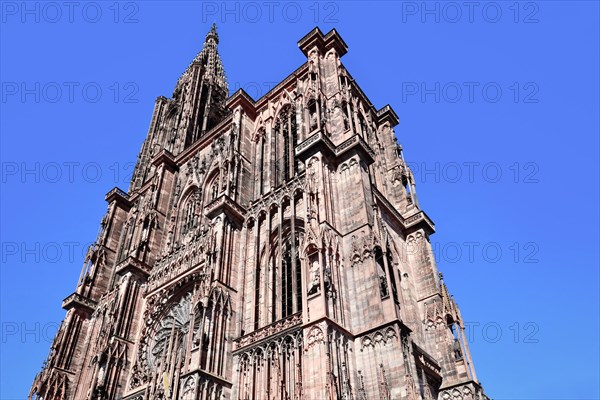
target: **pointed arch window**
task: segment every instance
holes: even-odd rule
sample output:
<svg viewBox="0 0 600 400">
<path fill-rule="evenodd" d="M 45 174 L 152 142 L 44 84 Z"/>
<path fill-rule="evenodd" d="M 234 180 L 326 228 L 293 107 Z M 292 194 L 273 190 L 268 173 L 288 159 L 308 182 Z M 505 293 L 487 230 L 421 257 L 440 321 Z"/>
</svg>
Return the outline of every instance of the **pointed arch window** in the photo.
<svg viewBox="0 0 600 400">
<path fill-rule="evenodd" d="M 265 158 L 265 150 L 266 144 L 265 131 L 264 127 L 259 130 L 258 136 L 256 142 L 257 147 L 256 166 L 256 176 L 258 188 L 258 195 L 264 194 L 266 176 L 265 172 L 268 167 L 267 166 Z"/>
<path fill-rule="evenodd" d="M 287 105 L 281 110 L 274 126 L 277 155 L 276 169 L 275 173 L 277 186 L 293 177 L 298 171 L 298 163 L 294 156 L 294 149 L 297 144 L 298 137 L 297 132 L 297 123 L 295 110 L 291 105 Z"/>
<path fill-rule="evenodd" d="M 220 189 L 220 174 L 217 172 L 211 180 L 208 182 L 206 192 L 207 190 L 206 197 L 206 202 L 209 203 L 217 199 L 221 192 Z"/>
<path fill-rule="evenodd" d="M 298 249 L 299 241 L 298 235 L 295 236 L 293 244 L 291 236 L 287 238 L 283 246 L 282 252 L 281 289 L 282 287 L 281 316 L 284 318 L 294 313 L 302 310 L 302 288 L 301 267 Z M 293 306 L 295 302 L 296 307 Z"/>
<path fill-rule="evenodd" d="M 198 212 L 198 198 L 199 194 L 197 188 L 194 191 L 190 193 L 185 201 L 182 209 L 181 230 L 181 234 L 185 235 L 190 232 L 197 227 L 198 221 L 197 210 Z"/>
<path fill-rule="evenodd" d="M 261 304 L 261 263 L 258 261 L 254 275 L 254 322 L 253 326 L 254 330 L 258 330 L 260 326 Z"/>
</svg>

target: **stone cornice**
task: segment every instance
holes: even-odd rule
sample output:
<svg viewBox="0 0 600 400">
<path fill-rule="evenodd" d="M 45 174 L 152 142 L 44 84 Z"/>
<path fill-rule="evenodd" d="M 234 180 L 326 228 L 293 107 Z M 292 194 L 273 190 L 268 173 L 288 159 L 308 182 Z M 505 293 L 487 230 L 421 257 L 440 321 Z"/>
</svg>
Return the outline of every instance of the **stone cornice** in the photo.
<svg viewBox="0 0 600 400">
<path fill-rule="evenodd" d="M 189 245 L 178 248 L 156 262 L 146 284 L 146 293 L 149 294 L 155 291 L 157 288 L 169 286 L 174 280 L 183 278 L 185 276 L 197 271 L 205 273 L 207 268 L 205 263 L 206 253 L 205 244 L 200 240 L 194 240 Z"/>
<path fill-rule="evenodd" d="M 116 267 L 116 274 L 123 275 L 128 272 L 132 272 L 143 277 L 147 277 L 151 273 L 152 269 L 149 265 L 141 261 L 134 257 L 130 256 L 118 263 Z"/>
<path fill-rule="evenodd" d="M 74 292 L 62 301 L 62 308 L 66 310 L 73 308 L 77 309 L 82 310 L 91 314 L 95 310 L 97 303 L 89 298 L 83 296 L 76 292 Z"/>
<path fill-rule="evenodd" d="M 442 378 L 442 369 L 438 362 L 430 355 L 413 341 L 412 343 L 413 349 L 414 355 L 415 353 L 415 358 L 419 364 L 427 369 L 432 375 Z"/>
<path fill-rule="evenodd" d="M 379 190 L 374 187 L 372 189 L 376 200 L 378 201 L 379 205 L 383 207 L 391 216 L 395 217 L 396 221 L 400 224 L 405 233 L 408 234 L 421 228 L 425 230 L 429 234 L 433 234 L 435 231 L 435 226 L 431 219 L 426 214 L 424 211 L 420 210 L 413 214 L 405 218 L 400 213 Z"/>
<path fill-rule="evenodd" d="M 377 111 L 377 115 L 378 121 L 380 124 L 384 122 L 389 122 L 392 127 L 396 126 L 399 122 L 399 118 L 395 112 L 389 104 L 386 105 L 379 110 Z"/>
<path fill-rule="evenodd" d="M 412 232 L 421 228 L 425 230 L 429 235 L 435 232 L 434 224 L 431 219 L 427 216 L 425 212 L 421 210 L 414 214 L 408 217 L 404 220 L 405 229 Z"/>
<path fill-rule="evenodd" d="M 351 150 L 355 150 L 361 155 L 361 159 L 365 161 L 369 165 L 373 163 L 375 159 L 375 153 L 359 134 L 355 134 L 348 139 L 336 146 L 322 130 L 318 131 L 296 146 L 295 151 L 295 156 L 304 161 L 320 150 L 325 156 L 337 158 L 343 156 Z"/>
<path fill-rule="evenodd" d="M 153 158 L 152 163 L 153 165 L 158 166 L 162 164 L 173 171 L 177 169 L 177 164 L 175 161 L 175 157 L 172 153 L 165 149 L 163 149 Z"/>
<path fill-rule="evenodd" d="M 312 135 L 296 146 L 295 151 L 296 156 L 303 161 L 305 161 L 312 155 L 318 151 L 321 151 L 325 155 L 330 156 L 334 156 L 336 147 L 333 143 L 321 129 L 318 132 Z"/>
<path fill-rule="evenodd" d="M 361 155 L 361 157 L 368 165 L 372 164 L 375 160 L 375 153 L 360 135 L 356 134 L 351 137 L 337 146 L 335 150 L 335 154 L 339 157 L 346 153 L 352 149 L 356 149 Z"/>
<path fill-rule="evenodd" d="M 465 386 L 473 385 L 474 388 L 479 391 L 482 391 L 482 387 L 480 383 L 476 381 L 471 379 L 468 379 L 463 381 L 446 385 L 443 382 L 439 389 L 439 392 L 448 390 Z M 488 396 L 483 393 L 481 393 L 483 396 L 482 400 L 489 400 Z"/>
<path fill-rule="evenodd" d="M 329 50 L 333 48 L 341 58 L 349 50 L 347 45 L 335 29 L 330 30 L 325 36 L 317 26 L 315 28 L 298 41 L 298 45 L 303 54 L 308 57 L 309 50 L 315 46 L 317 46 L 320 52 L 324 54 Z"/>
<path fill-rule="evenodd" d="M 246 210 L 238 204 L 227 195 L 221 195 L 210 203 L 205 207 L 206 216 L 211 219 L 223 212 L 235 222 L 239 227 L 242 224 Z"/>
<path fill-rule="evenodd" d="M 109 203 L 116 201 L 117 205 L 126 210 L 128 210 L 131 208 L 131 204 L 129 195 L 124 191 L 117 187 L 115 187 L 107 193 L 104 199 Z"/>
<path fill-rule="evenodd" d="M 205 370 L 198 368 L 192 370 L 181 375 L 181 379 L 183 380 L 187 377 L 195 375 L 198 375 L 207 379 L 212 380 L 226 386 L 231 387 L 233 383 L 225 379 L 221 376 L 213 374 Z"/>
<path fill-rule="evenodd" d="M 396 319 L 367 329 L 352 335 L 352 338 L 359 338 L 374 332 L 385 328 L 389 326 L 397 325 L 400 329 L 401 332 L 405 332 L 408 334 L 412 332 L 412 330 L 400 320 Z"/>
<path fill-rule="evenodd" d="M 238 105 L 253 121 L 256 116 L 256 111 L 255 102 L 249 94 L 242 88 L 240 88 L 226 100 L 226 105 L 230 110 L 234 110 Z"/>
</svg>

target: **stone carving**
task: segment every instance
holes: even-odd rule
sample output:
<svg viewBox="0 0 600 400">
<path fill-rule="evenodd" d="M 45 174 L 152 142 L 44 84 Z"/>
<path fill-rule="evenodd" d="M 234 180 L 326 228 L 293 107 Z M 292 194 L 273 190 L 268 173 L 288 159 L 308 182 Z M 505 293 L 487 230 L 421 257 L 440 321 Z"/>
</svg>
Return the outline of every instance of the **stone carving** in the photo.
<svg viewBox="0 0 600 400">
<path fill-rule="evenodd" d="M 368 399 L 365 388 L 364 381 L 364 377 L 361 370 L 358 370 L 357 372 L 359 380 L 359 389 L 358 391 L 360 400 L 368 400 Z"/>
<path fill-rule="evenodd" d="M 456 387 L 452 389 L 442 391 L 440 395 L 440 399 L 445 400 L 470 400 L 475 399 L 473 391 L 468 385 L 464 385 L 462 386 Z"/>
<path fill-rule="evenodd" d="M 373 249 L 377 246 L 381 246 L 381 242 L 379 238 L 375 233 L 371 232 L 368 233 L 363 230 L 358 235 L 354 233 L 351 237 L 351 261 L 353 266 L 373 256 Z"/>
<path fill-rule="evenodd" d="M 246 222 L 256 220 L 258 215 L 266 212 L 269 208 L 269 204 L 275 204 L 279 206 L 287 199 L 291 196 L 304 192 L 306 179 L 304 174 L 293 178 L 291 180 L 284 183 L 278 188 L 272 191 L 266 196 L 265 196 L 253 203 L 247 208 L 246 217 Z"/>
<path fill-rule="evenodd" d="M 185 246 L 182 246 L 157 261 L 148 280 L 146 291 L 149 292 L 180 275 L 202 264 L 206 267 L 211 261 L 215 250 L 214 245 L 214 235 L 210 226 L 204 225 L 204 230 L 198 235 L 194 237 L 194 241 Z"/>
<path fill-rule="evenodd" d="M 166 316 L 161 319 L 158 323 L 158 327 L 154 331 L 154 335 L 150 342 L 147 359 L 150 368 L 154 368 L 161 363 L 164 353 L 168 350 L 169 346 L 174 346 L 174 348 L 184 348 L 187 340 L 187 333 L 190 328 L 191 300 L 191 293 L 188 293 L 177 303 L 172 306 Z"/>
<path fill-rule="evenodd" d="M 275 336 L 302 323 L 301 313 L 296 313 L 287 318 L 265 327 L 250 334 L 244 336 L 235 341 L 235 348 L 237 349 L 252 345 L 253 344 L 259 342 L 265 338 Z"/>
<path fill-rule="evenodd" d="M 391 400 L 391 395 L 390 388 L 387 377 L 385 369 L 383 365 L 384 364 L 380 364 L 380 392 L 382 395 L 382 400 Z"/>
<path fill-rule="evenodd" d="M 373 347 L 380 345 L 384 346 L 390 343 L 394 340 L 398 340 L 398 335 L 394 327 L 388 327 L 383 329 L 377 330 L 369 334 L 364 335 L 360 340 L 361 346 L 361 351 L 366 348 Z"/>
<path fill-rule="evenodd" d="M 439 329 L 447 329 L 450 322 L 456 322 L 460 321 L 458 308 L 454 300 L 449 294 L 443 281 L 441 281 L 440 288 L 440 295 L 435 297 L 425 304 L 425 309 L 424 322 L 426 330 Z"/>
<path fill-rule="evenodd" d="M 150 357 L 153 347 L 156 351 L 160 351 L 160 345 L 156 348 L 156 340 L 158 337 L 154 335 L 159 319 L 162 315 L 166 315 L 169 320 L 167 309 L 170 305 L 175 304 L 180 311 L 184 306 L 188 299 L 182 299 L 177 303 L 173 303 L 173 295 L 179 291 L 184 285 L 188 285 L 192 282 L 200 282 L 200 287 L 205 287 L 203 293 L 207 293 L 206 275 L 199 273 L 192 273 L 185 278 L 172 285 L 146 297 L 146 308 L 143 315 L 143 324 L 138 345 L 137 357 L 132 370 L 132 377 L 130 381 L 130 388 L 134 389 L 147 382 L 150 376 L 150 363 L 156 358 L 150 359 Z M 181 320 L 177 321 L 171 317 L 171 327 L 175 328 L 178 326 L 186 325 Z"/>
<path fill-rule="evenodd" d="M 456 338 L 453 342 L 453 348 L 454 356 L 456 360 L 461 360 L 463 359 L 461 345 L 460 346 L 460 341 L 457 339 Z"/>
<path fill-rule="evenodd" d="M 184 385 L 183 386 L 182 394 L 180 398 L 182 400 L 194 400 L 194 394 L 196 385 L 196 381 L 194 377 L 191 377 L 187 378 Z"/>
<path fill-rule="evenodd" d="M 320 292 L 320 270 L 321 268 L 318 260 L 316 257 L 311 261 L 310 270 L 310 279 L 309 286 L 308 295 L 316 294 L 316 293 Z"/>
<path fill-rule="evenodd" d="M 313 326 L 309 331 L 309 332 L 307 336 L 307 348 L 309 349 L 318 344 L 323 342 L 324 340 L 324 334 L 322 329 L 318 326 Z"/>
<path fill-rule="evenodd" d="M 413 400 L 436 397 L 446 400 L 486 400 L 476 381 L 457 306 L 440 278 L 427 241 L 435 227 L 417 203 L 414 179 L 393 136 L 398 117 L 388 105 L 377 111 L 339 60 L 348 47 L 334 30 L 325 35 L 316 28 L 299 41 L 308 61 L 258 100 L 240 91 L 229 97 L 222 64 L 217 49 L 218 36 L 214 27 L 208 34 L 202 51 L 178 80 L 171 99 L 159 96 L 128 193 L 116 188 L 106 196 L 109 203 L 95 244 L 90 247 L 76 291 L 63 301 L 68 313 L 56 336 L 47 361 L 34 383 L 30 398 L 91 400 L 114 398 L 129 400 L 265 399 L 294 400 L 317 398 L 345 399 L 398 398 Z"/>
<path fill-rule="evenodd" d="M 427 240 L 421 231 L 417 231 L 417 232 L 407 237 L 406 247 L 407 251 L 407 255 L 414 258 L 418 263 L 418 268 L 417 272 L 421 275 L 425 275 L 429 273 L 431 264 L 431 260 L 430 251 L 428 245 Z"/>
<path fill-rule="evenodd" d="M 252 389 L 254 385 L 264 387 L 268 386 L 266 382 L 270 374 L 272 389 L 268 398 L 277 398 L 277 392 L 285 392 L 283 398 L 290 399 L 302 399 L 302 366 L 301 362 L 303 338 L 301 329 L 296 329 L 285 333 L 242 350 L 236 354 L 236 369 L 239 373 L 237 383 L 240 394 L 238 398 L 248 399 L 252 398 Z M 282 382 L 285 373 L 288 377 Z"/>
</svg>

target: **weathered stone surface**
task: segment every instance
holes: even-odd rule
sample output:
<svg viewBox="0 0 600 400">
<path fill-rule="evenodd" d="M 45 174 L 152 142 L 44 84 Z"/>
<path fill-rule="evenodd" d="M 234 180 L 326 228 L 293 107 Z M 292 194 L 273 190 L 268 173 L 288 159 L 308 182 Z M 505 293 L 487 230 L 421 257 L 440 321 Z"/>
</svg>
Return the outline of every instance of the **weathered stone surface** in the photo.
<svg viewBox="0 0 600 400">
<path fill-rule="evenodd" d="M 90 247 L 76 291 L 63 301 L 67 315 L 59 330 L 44 368 L 35 379 L 29 398 L 37 399 L 326 399 L 486 399 L 473 368 L 460 313 L 438 273 L 429 240 L 435 225 L 419 207 L 413 176 L 393 135 L 398 118 L 389 105 L 377 111 L 339 61 L 348 48 L 336 31 L 324 35 L 317 27 L 298 43 L 308 61 L 258 101 L 240 90 L 227 99 L 227 83 L 217 48 L 218 38 L 215 26 L 206 37 L 204 47 L 177 82 L 172 98 L 159 97 L 128 193 L 116 188 L 107 194 L 108 209 L 95 244 Z"/>
</svg>

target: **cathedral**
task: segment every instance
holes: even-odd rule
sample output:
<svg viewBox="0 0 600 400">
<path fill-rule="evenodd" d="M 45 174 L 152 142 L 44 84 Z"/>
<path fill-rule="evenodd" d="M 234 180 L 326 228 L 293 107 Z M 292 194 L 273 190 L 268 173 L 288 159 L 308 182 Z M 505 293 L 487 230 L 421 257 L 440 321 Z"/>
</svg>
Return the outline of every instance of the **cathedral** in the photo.
<svg viewBox="0 0 600 400">
<path fill-rule="evenodd" d="M 107 209 L 94 244 L 89 248 L 76 289 L 61 302 L 66 313 L 43 367 L 34 380 L 28 399 L 59 400 L 357 399 L 488 400 L 476 375 L 465 335 L 463 319 L 436 266 L 429 237 L 435 231 L 433 222 L 419 206 L 415 182 L 394 132 L 399 118 L 389 104 L 377 110 L 340 60 L 349 48 L 335 29 L 326 34 L 316 27 L 297 42 L 307 61 L 263 96 L 254 100 L 242 88 L 230 96 L 225 71 L 217 49 L 219 39 L 215 25 L 207 34 L 202 49 L 179 78 L 170 98 L 158 96 L 128 191 L 115 188 L 106 194 Z"/>
</svg>

